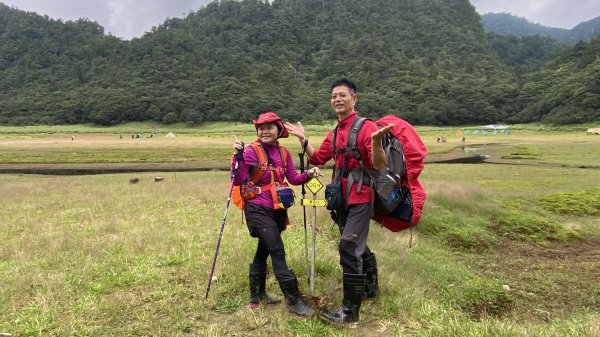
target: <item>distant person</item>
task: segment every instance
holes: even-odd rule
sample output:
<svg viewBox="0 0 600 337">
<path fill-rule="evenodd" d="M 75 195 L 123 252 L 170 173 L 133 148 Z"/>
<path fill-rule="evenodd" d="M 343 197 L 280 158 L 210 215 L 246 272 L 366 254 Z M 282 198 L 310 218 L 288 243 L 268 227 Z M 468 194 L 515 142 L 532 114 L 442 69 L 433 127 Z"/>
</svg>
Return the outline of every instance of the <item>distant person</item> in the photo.
<svg viewBox="0 0 600 337">
<path fill-rule="evenodd" d="M 72 135 L 71 140 L 74 141 L 74 136 L 73 137 Z"/>
<path fill-rule="evenodd" d="M 257 133 L 258 139 L 244 149 L 242 142 L 236 141 L 233 146 L 235 155 L 239 151 L 243 151 L 243 159 L 235 176 L 234 185 L 241 185 L 251 179 L 258 170 L 263 170 L 264 174 L 258 182 L 242 193 L 242 197 L 245 201 L 244 211 L 250 235 L 258 239 L 256 251 L 252 262 L 249 267 L 250 307 L 255 309 L 261 301 L 271 305 L 281 301 L 268 295 L 265 290 L 267 266 L 267 257 L 271 257 L 273 271 L 283 293 L 289 311 L 301 316 L 314 316 L 314 310 L 305 304 L 300 294 L 296 275 L 287 265 L 284 245 L 281 236 L 289 221 L 286 207 L 282 202 L 278 201 L 277 186 L 283 186 L 285 180 L 294 185 L 301 185 L 307 182 L 310 178 L 319 176 L 319 167 L 314 167 L 301 174 L 296 171 L 292 157 L 287 149 L 279 145 L 278 138 L 285 138 L 289 135 L 280 118 L 274 112 L 268 112 L 258 115 L 258 119 L 253 121 Z M 286 158 L 285 164 L 282 158 Z"/>
<path fill-rule="evenodd" d="M 358 117 L 354 107 L 357 101 L 357 90 L 354 83 L 346 79 L 334 81 L 330 88 L 330 105 L 338 117 L 337 126 L 328 133 L 318 149 L 314 149 L 308 142 L 301 124 L 285 123 L 288 131 L 299 138 L 300 142 L 305 145 L 310 164 L 323 165 L 331 159 L 335 160 L 334 182 L 340 182 L 342 203 L 336 210 L 332 211 L 332 216 L 337 224 L 341 235 L 338 247 L 339 259 L 343 273 L 343 298 L 341 306 L 332 312 L 322 312 L 321 316 L 325 321 L 341 324 L 351 323 L 359 321 L 359 312 L 363 299 L 379 296 L 377 268 L 375 255 L 367 245 L 370 220 L 373 210 L 374 192 L 370 184 L 368 176 L 361 177 L 362 169 L 359 160 L 350 152 L 344 152 L 353 122 Z M 392 125 L 379 129 L 374 121 L 366 120 L 358 132 L 356 143 L 358 152 L 368 169 L 380 169 L 384 167 L 385 157 L 381 143 L 382 136 L 391 129 Z M 336 135 L 334 144 L 333 139 L 334 129 Z"/>
<path fill-rule="evenodd" d="M 463 135 L 461 142 L 461 143 L 465 143 L 466 141 L 465 135 L 464 137 Z"/>
</svg>

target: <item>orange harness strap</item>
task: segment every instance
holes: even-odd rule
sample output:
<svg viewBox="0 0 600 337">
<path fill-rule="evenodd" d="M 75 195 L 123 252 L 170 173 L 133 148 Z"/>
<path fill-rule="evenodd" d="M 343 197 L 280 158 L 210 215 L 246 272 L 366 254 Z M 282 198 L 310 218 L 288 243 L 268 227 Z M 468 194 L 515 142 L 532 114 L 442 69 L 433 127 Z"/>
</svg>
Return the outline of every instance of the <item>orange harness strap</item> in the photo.
<svg viewBox="0 0 600 337">
<path fill-rule="evenodd" d="M 260 194 L 263 191 L 270 190 L 273 202 L 273 207 L 275 210 L 283 208 L 279 201 L 277 193 L 277 186 L 288 186 L 284 181 L 286 168 L 287 168 L 287 151 L 284 146 L 279 146 L 282 164 L 282 166 L 273 167 L 273 166 L 269 164 L 266 152 L 258 140 L 251 144 L 258 158 L 258 170 L 251 178 L 248 185 L 260 187 L 260 191 L 256 194 Z M 267 171 L 271 171 L 270 183 L 262 186 L 258 186 L 259 183 L 265 175 Z M 274 175 L 277 175 L 277 181 L 276 183 Z"/>
</svg>

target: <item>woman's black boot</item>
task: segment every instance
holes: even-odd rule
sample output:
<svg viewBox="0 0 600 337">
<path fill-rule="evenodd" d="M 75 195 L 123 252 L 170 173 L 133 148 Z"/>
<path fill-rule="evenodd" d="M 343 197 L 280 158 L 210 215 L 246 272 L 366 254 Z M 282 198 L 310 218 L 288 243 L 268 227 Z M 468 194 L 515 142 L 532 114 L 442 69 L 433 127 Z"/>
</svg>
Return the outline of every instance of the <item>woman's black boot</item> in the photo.
<svg viewBox="0 0 600 337">
<path fill-rule="evenodd" d="M 295 314 L 302 316 L 309 317 L 314 315 L 315 311 L 311 308 L 306 305 L 300 295 L 298 287 L 297 279 L 296 278 L 286 281 L 279 281 L 280 286 L 282 291 L 284 295 L 285 301 L 289 311 Z"/>
<path fill-rule="evenodd" d="M 250 302 L 250 308 L 258 308 L 260 301 L 264 302 L 268 304 L 276 304 L 282 301 L 278 298 L 267 295 L 266 290 L 266 264 L 250 264 L 249 269 Z"/>
</svg>

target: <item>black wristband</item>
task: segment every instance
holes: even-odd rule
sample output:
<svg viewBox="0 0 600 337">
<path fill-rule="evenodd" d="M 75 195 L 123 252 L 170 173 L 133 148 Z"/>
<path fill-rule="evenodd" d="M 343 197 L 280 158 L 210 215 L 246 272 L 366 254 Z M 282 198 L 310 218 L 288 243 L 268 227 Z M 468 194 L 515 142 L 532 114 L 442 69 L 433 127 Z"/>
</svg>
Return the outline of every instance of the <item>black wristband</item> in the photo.
<svg viewBox="0 0 600 337">
<path fill-rule="evenodd" d="M 306 136 L 305 138 L 302 145 L 303 152 L 306 152 L 306 150 L 308 143 L 308 139 Z"/>
</svg>

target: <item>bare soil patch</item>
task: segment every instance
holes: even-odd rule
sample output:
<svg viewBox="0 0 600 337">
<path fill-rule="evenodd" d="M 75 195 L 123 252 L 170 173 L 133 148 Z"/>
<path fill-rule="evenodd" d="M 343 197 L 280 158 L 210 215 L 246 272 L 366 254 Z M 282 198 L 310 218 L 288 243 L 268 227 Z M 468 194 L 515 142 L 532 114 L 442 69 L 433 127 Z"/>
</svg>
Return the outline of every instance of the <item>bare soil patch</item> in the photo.
<svg viewBox="0 0 600 337">
<path fill-rule="evenodd" d="M 539 246 L 526 243 L 510 241 L 504 242 L 497 246 L 495 253 L 487 253 L 467 262 L 477 266 L 484 273 L 505 283 L 516 300 L 513 313 L 515 319 L 524 320 L 536 319 L 546 321 L 555 318 L 564 318 L 573 314 L 573 308 L 586 308 L 592 311 L 600 311 L 600 290 L 598 286 L 600 282 L 600 237 L 592 237 L 573 242 L 563 243 L 553 243 L 549 246 Z"/>
</svg>

